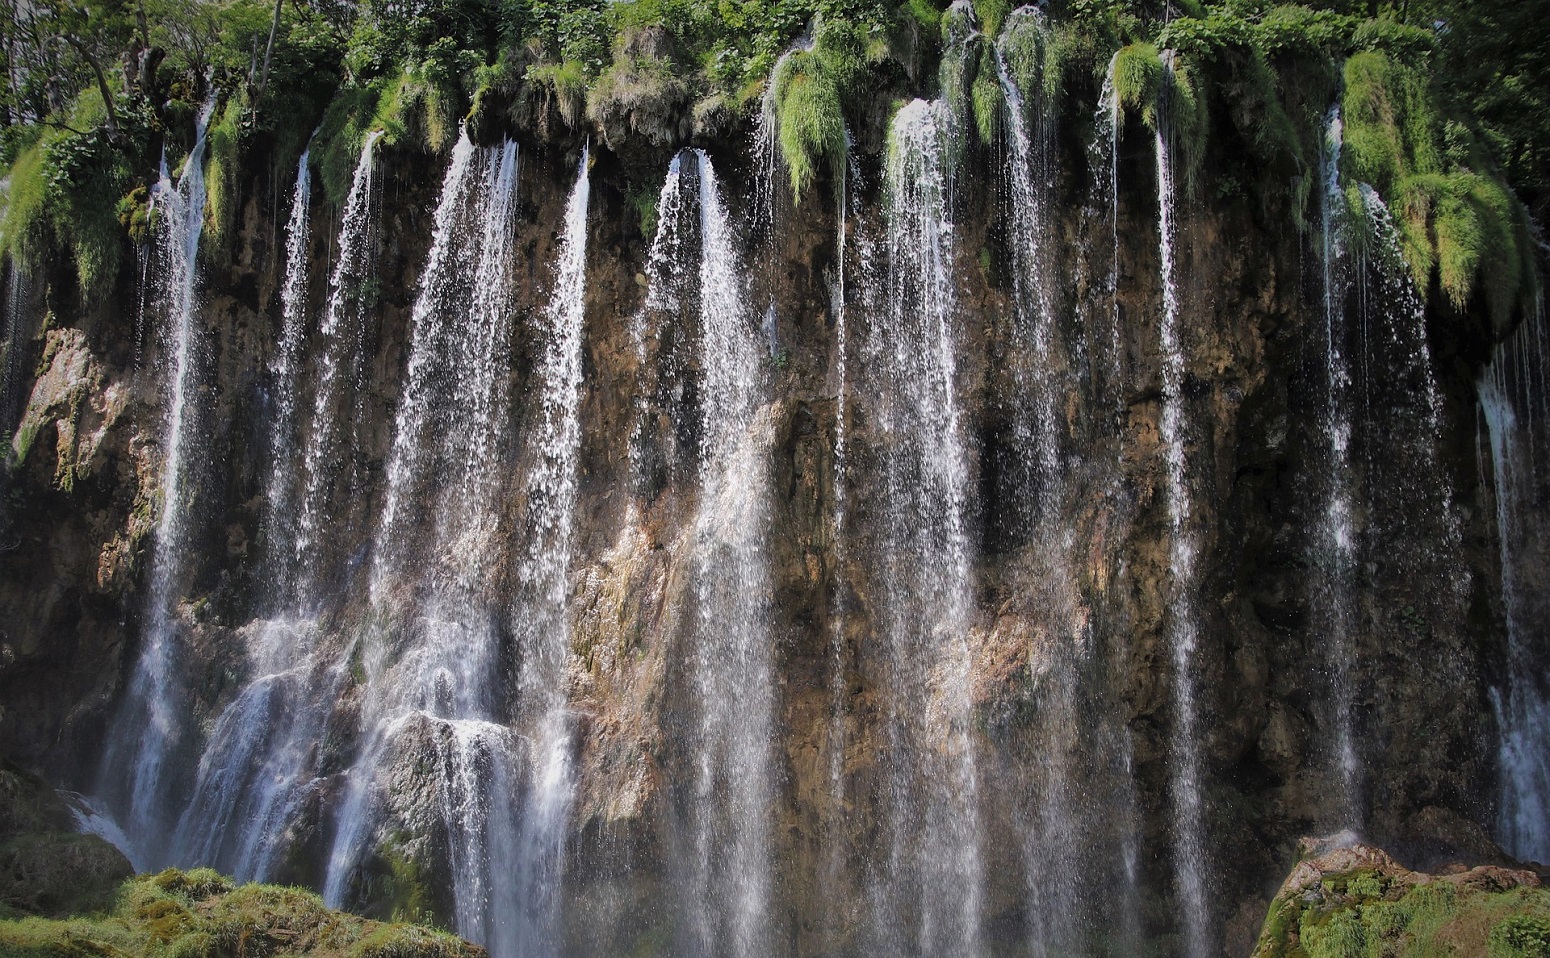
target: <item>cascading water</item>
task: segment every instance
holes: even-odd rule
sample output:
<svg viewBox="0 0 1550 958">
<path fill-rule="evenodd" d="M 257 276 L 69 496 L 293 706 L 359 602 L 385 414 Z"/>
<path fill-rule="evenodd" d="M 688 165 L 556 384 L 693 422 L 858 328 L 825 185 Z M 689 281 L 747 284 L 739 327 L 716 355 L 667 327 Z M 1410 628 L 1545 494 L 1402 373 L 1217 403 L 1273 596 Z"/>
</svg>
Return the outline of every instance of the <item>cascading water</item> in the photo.
<svg viewBox="0 0 1550 958">
<path fill-rule="evenodd" d="M 524 808 L 516 882 L 523 915 L 517 942 L 519 955 L 553 954 L 558 950 L 560 895 L 564 844 L 573 794 L 572 731 L 564 684 L 570 620 L 567 612 L 572 535 L 576 517 L 577 471 L 581 440 L 579 415 L 585 323 L 587 222 L 590 198 L 589 149 L 584 149 L 565 215 L 565 225 L 550 303 L 539 326 L 544 349 L 540 374 L 543 390 L 538 462 L 530 478 L 528 527 L 532 538 L 522 570 L 526 603 L 517 616 L 523 667 L 519 677 L 519 706 L 530 734 L 533 769 Z"/>
<path fill-rule="evenodd" d="M 372 297 L 370 286 L 374 266 L 376 214 L 373 192 L 374 148 L 382 133 L 374 130 L 364 140 L 346 201 L 339 231 L 337 259 L 330 281 L 330 294 L 320 325 L 321 348 L 316 350 L 317 376 L 309 430 L 303 452 L 303 487 L 295 523 L 293 581 L 314 586 L 327 572 L 318 555 L 322 550 L 324 524 L 343 494 L 338 487 L 354 485 L 354 453 L 345 444 L 344 424 L 353 425 L 354 389 L 363 359 L 360 349 Z M 314 601 L 316 596 L 298 596 L 302 603 Z"/>
<path fill-rule="evenodd" d="M 734 229 L 709 156 L 696 150 L 701 255 L 699 260 L 700 504 L 693 531 L 696 614 L 693 668 L 697 704 L 695 805 L 692 815 L 694 850 L 690 918 L 700 954 L 752 958 L 770 950 L 771 836 L 774 826 L 773 703 L 767 541 L 769 523 L 767 461 L 771 447 L 770 421 L 759 416 L 764 388 L 763 350 L 747 303 L 746 279 Z"/>
<path fill-rule="evenodd" d="M 1106 70 L 1094 119 L 1095 136 L 1089 154 L 1091 170 L 1106 170 L 1107 177 L 1094 175 L 1091 186 L 1093 209 L 1106 212 L 1111 240 L 1111 255 L 1104 287 L 1109 299 L 1107 313 L 1109 330 L 1108 385 L 1115 408 L 1116 423 L 1123 417 L 1125 403 L 1123 388 L 1123 365 L 1119 292 L 1121 239 L 1119 225 L 1120 194 L 1119 189 L 1119 149 L 1123 120 L 1122 106 L 1115 85 L 1115 70 L 1120 55 L 1116 51 Z"/>
<path fill-rule="evenodd" d="M 367 629 L 358 641 L 364 685 L 361 713 L 362 741 L 339 812 L 324 898 L 343 904 L 364 852 L 394 843 L 391 821 L 406 817 L 435 830 L 447 844 L 455 930 L 502 956 L 515 954 L 524 931 L 517 883 L 501 879 L 518 868 L 520 825 L 513 797 L 523 781 L 526 747 L 512 728 L 496 682 L 504 667 L 499 625 L 498 508 L 507 431 L 517 145 L 476 149 L 464 134 L 455 146 L 435 215 L 433 240 L 413 312 L 408 370 L 387 468 L 387 491 L 376 537 Z M 437 819 L 426 824 L 423 809 L 404 807 L 392 783 L 404 763 L 422 762 L 430 755 Z"/>
<path fill-rule="evenodd" d="M 288 829 L 308 802 L 318 797 L 319 747 L 330 711 L 347 674 L 346 664 L 319 647 L 319 623 L 289 605 L 313 592 L 312 584 L 295 581 L 297 523 L 295 494 L 300 370 L 308 323 L 307 257 L 309 252 L 311 177 L 308 152 L 299 161 L 287 234 L 287 258 L 281 294 L 282 322 L 274 367 L 273 470 L 269 479 L 266 561 L 274 591 L 269 598 L 275 617 L 254 622 L 244 633 L 251 678 L 213 724 L 200 759 L 193 797 L 180 822 L 177 860 L 186 866 L 211 865 L 242 879 L 272 879 L 289 846 Z"/>
<path fill-rule="evenodd" d="M 1508 632 L 1506 681 L 1491 691 L 1500 737 L 1498 755 L 1500 799 L 1496 835 L 1505 850 L 1524 861 L 1550 862 L 1550 697 L 1544 666 L 1547 649 L 1544 627 L 1550 599 L 1542 587 L 1550 560 L 1550 529 L 1544 521 L 1545 503 L 1550 500 L 1550 479 L 1543 467 L 1550 440 L 1550 360 L 1545 349 L 1545 322 L 1542 304 L 1533 316 L 1523 321 L 1511 338 L 1500 344 L 1479 386 L 1480 409 L 1487 427 L 1500 550 L 1503 609 Z"/>
<path fill-rule="evenodd" d="M 1057 105 L 1048 94 L 1044 64 L 1052 39 L 1048 22 L 1038 9 L 1025 7 L 1008 16 L 994 54 L 998 80 L 1007 106 L 1007 189 L 1015 322 L 1014 430 L 1021 475 L 1013 496 L 1024 500 L 1029 533 L 1045 546 L 1038 576 L 1043 639 L 1033 651 L 1041 714 L 1040 747 L 1046 756 L 1026 813 L 1024 857 L 1028 895 L 1030 945 L 1035 955 L 1064 954 L 1077 947 L 1081 883 L 1088 879 L 1081 864 L 1086 851 L 1072 764 L 1088 753 L 1082 742 L 1081 685 L 1089 647 L 1087 623 L 1073 572 L 1075 536 L 1061 526 L 1070 498 L 1067 481 L 1072 471 L 1062 462 L 1062 429 L 1056 406 L 1076 388 L 1068 377 L 1068 349 L 1055 325 L 1055 259 L 1051 216 Z"/>
<path fill-rule="evenodd" d="M 1187 362 L 1180 337 L 1176 242 L 1176 201 L 1167 97 L 1172 84 L 1172 62 L 1164 55 L 1164 91 L 1159 102 L 1155 136 L 1158 193 L 1162 307 L 1159 335 L 1162 358 L 1162 408 L 1160 430 L 1166 459 L 1167 503 L 1170 529 L 1169 566 L 1171 585 L 1166 627 L 1174 674 L 1174 716 L 1170 737 L 1173 869 L 1182 912 L 1186 954 L 1203 957 L 1211 952 L 1210 908 L 1206 888 L 1207 868 L 1203 821 L 1197 663 L 1197 623 L 1194 603 L 1196 544 L 1192 528 L 1190 480 L 1186 449 L 1190 429 L 1183 391 Z"/>
<path fill-rule="evenodd" d="M 1357 496 L 1350 449 L 1353 431 L 1351 393 L 1353 378 L 1348 356 L 1348 335 L 1345 319 L 1345 298 L 1350 283 L 1342 233 L 1346 203 L 1339 170 L 1342 141 L 1342 118 L 1337 104 L 1327 114 L 1320 166 L 1323 188 L 1321 199 L 1321 254 L 1323 299 L 1325 375 L 1324 407 L 1321 421 L 1326 456 L 1322 507 L 1313 566 L 1320 570 L 1314 591 L 1330 688 L 1330 710 L 1333 716 L 1333 761 L 1340 787 L 1337 826 L 1359 828 L 1362 824 L 1359 776 L 1360 763 L 1352 730 L 1354 698 L 1351 670 L 1354 617 L 1353 601 L 1354 577 L 1358 560 L 1354 510 Z"/>
<path fill-rule="evenodd" d="M 21 389 L 24 385 L 23 368 L 28 352 L 26 343 L 32 336 L 27 314 L 30 306 L 31 278 L 26 267 L 17 258 L 13 257 L 8 260 L 8 282 L 6 286 L 4 355 L 3 366 L 0 370 L 0 436 L 6 437 L 7 445 L 2 458 L 9 459 L 11 453 L 9 440 L 20 418 L 22 407 Z M 6 469 L 6 476 L 0 479 L 1 484 L 9 477 Z"/>
<path fill-rule="evenodd" d="M 886 771 L 884 848 L 874 855 L 870 881 L 872 954 L 975 954 L 979 950 L 983 873 L 979 843 L 979 780 L 969 701 L 970 539 L 967 510 L 971 481 L 958 396 L 956 313 L 952 264 L 955 250 L 945 153 L 946 105 L 916 100 L 902 108 L 893 120 L 885 179 L 886 269 L 883 312 L 869 318 L 865 380 L 857 382 L 856 396 L 864 396 L 881 472 L 879 493 L 868 506 L 876 512 L 877 541 L 870 546 L 887 701 L 882 766 Z"/>
<path fill-rule="evenodd" d="M 163 457 L 159 483 L 159 510 L 140 653 L 107 740 L 97 788 L 127 832 L 135 836 L 135 846 L 127 851 L 137 868 L 153 869 L 165 863 L 171 843 L 166 840 L 172 815 L 181 802 L 174 797 L 165 765 L 188 731 L 182 724 L 182 690 L 178 682 L 178 603 L 190 525 L 189 506 L 193 492 L 193 471 L 201 457 L 201 416 L 195 401 L 207 349 L 199 318 L 197 256 L 204 223 L 206 129 L 217 102 L 212 98 L 200 113 L 194 143 L 175 188 L 166 180 L 158 187 L 164 225 L 160 240 L 160 305 L 166 322 L 163 359 L 167 374 L 162 437 Z"/>
<path fill-rule="evenodd" d="M 279 602 L 291 600 L 296 588 L 290 577 L 295 570 L 296 526 L 292 462 L 297 452 L 299 372 L 308 323 L 308 256 L 310 249 L 311 173 L 308 148 L 299 159 L 286 236 L 286 262 L 281 295 L 282 323 L 274 364 L 274 410 L 271 424 L 273 465 L 268 485 L 268 511 L 267 520 L 268 560 Z"/>
</svg>

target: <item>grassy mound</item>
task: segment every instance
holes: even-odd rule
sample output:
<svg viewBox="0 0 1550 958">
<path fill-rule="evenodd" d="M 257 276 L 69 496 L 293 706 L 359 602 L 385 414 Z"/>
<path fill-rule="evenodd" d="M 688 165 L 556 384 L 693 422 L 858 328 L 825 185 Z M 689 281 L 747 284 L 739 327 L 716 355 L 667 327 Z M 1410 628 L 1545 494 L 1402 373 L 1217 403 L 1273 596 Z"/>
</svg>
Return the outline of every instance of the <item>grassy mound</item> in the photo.
<svg viewBox="0 0 1550 958">
<path fill-rule="evenodd" d="M 1378 850 L 1359 845 L 1331 851 L 1299 863 L 1272 903 L 1253 958 L 1467 958 L 1550 958 L 1550 895 L 1533 872 L 1487 866 L 1436 876 L 1409 871 Z"/>
<path fill-rule="evenodd" d="M 0 921 L 0 954 L 8 958 L 193 958 L 405 958 L 482 958 L 484 951 L 453 936 L 416 925 L 379 923 L 325 908 L 317 895 L 298 889 L 253 884 L 238 886 L 207 868 L 183 872 L 171 868 L 159 874 L 132 878 L 122 884 L 109 910 L 61 919 L 27 916 Z"/>
</svg>

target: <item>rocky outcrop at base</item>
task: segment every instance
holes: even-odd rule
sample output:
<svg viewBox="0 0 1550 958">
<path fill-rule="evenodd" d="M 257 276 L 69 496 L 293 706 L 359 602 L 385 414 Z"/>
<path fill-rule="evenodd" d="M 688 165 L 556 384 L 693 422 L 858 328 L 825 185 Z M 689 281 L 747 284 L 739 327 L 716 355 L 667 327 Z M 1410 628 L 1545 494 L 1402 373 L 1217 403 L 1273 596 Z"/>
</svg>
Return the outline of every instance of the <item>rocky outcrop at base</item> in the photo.
<svg viewBox="0 0 1550 958">
<path fill-rule="evenodd" d="M 1355 958 L 1370 955 L 1444 954 L 1496 958 L 1528 958 L 1550 955 L 1550 894 L 1535 869 L 1497 864 L 1466 865 L 1457 862 L 1441 866 L 1435 874 L 1409 870 L 1380 848 L 1361 843 L 1353 834 L 1346 833 L 1328 838 L 1302 840 L 1301 857 L 1272 902 L 1252 958 Z"/>
</svg>

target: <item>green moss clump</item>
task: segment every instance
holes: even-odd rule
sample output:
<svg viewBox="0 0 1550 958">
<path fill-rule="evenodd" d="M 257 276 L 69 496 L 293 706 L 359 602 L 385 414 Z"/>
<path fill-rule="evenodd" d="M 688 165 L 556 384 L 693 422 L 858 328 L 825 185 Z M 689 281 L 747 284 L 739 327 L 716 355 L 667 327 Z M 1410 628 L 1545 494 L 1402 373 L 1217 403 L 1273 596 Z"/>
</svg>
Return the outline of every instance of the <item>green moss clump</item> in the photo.
<svg viewBox="0 0 1550 958">
<path fill-rule="evenodd" d="M 11 185 L 0 233 L 0 253 L 34 265 L 68 254 L 74 260 L 79 287 L 89 300 L 104 296 L 116 278 L 126 236 L 119 219 L 118 203 L 137 182 L 136 161 L 145 151 L 155 119 L 146 104 L 118 97 L 119 133 L 115 140 L 104 126 L 106 111 L 100 94 L 94 87 L 82 93 L 60 123 L 38 132 L 30 145 L 19 151 L 9 173 Z"/>
<path fill-rule="evenodd" d="M 974 0 L 973 7 L 976 15 L 981 25 L 982 32 L 987 36 L 994 37 L 1000 34 L 1002 26 L 1012 9 L 1012 4 L 1007 0 Z"/>
<path fill-rule="evenodd" d="M 348 86 L 340 90 L 325 112 L 312 149 L 313 163 L 318 170 L 327 200 L 335 207 L 342 207 L 346 199 L 365 138 L 371 130 L 384 84 L 380 82 L 361 86 Z"/>
<path fill-rule="evenodd" d="M 203 244 L 207 250 L 224 254 L 229 248 L 235 232 L 239 194 L 239 153 L 243 120 L 247 110 L 247 95 L 239 93 L 228 98 L 224 108 L 207 130 L 208 156 L 205 173 L 206 199 Z"/>
<path fill-rule="evenodd" d="M 1269 910 L 1253 958 L 1381 958 L 1388 955 L 1427 956 L 1469 954 L 1503 958 L 1550 957 L 1550 890 L 1520 886 L 1503 889 L 1493 880 L 1473 882 L 1403 873 L 1392 874 L 1361 870 L 1325 878 L 1316 888 L 1287 891 L 1276 897 Z"/>
<path fill-rule="evenodd" d="M 531 65 L 526 72 L 527 79 L 543 88 L 555 101 L 561 115 L 569 127 L 578 128 L 586 112 L 588 80 L 584 64 L 575 60 L 554 64 Z"/>
<path fill-rule="evenodd" d="M 1156 107 L 1163 82 L 1163 67 L 1157 47 L 1149 43 L 1133 43 L 1119 50 L 1113 61 L 1113 91 L 1124 111 L 1137 113 L 1149 129 L 1155 129 L 1157 116 Z"/>
<path fill-rule="evenodd" d="M 260 885 L 235 886 L 205 869 L 186 873 L 171 870 L 127 880 L 111 908 L 55 921 L 35 916 L 0 920 L 0 954 L 22 958 L 103 958 L 109 956 L 163 956 L 167 958 L 209 958 L 241 954 L 274 958 L 473 958 L 483 952 L 454 936 L 414 925 L 381 923 L 326 909 L 316 895 L 299 889 Z"/>
<path fill-rule="evenodd" d="M 846 105 L 858 97 L 860 83 L 874 57 L 881 54 L 856 25 L 839 21 L 820 23 L 811 49 L 786 56 L 772 79 L 779 145 L 795 198 L 798 203 L 825 163 L 831 171 L 842 169 L 848 149 Z"/>
<path fill-rule="evenodd" d="M 1501 328 L 1530 295 L 1535 266 L 1523 208 L 1498 180 L 1481 172 L 1489 167 L 1480 147 L 1459 123 L 1441 121 L 1425 73 L 1388 54 L 1371 49 L 1352 55 L 1345 65 L 1343 172 L 1349 181 L 1367 183 L 1393 204 L 1406 260 L 1418 290 L 1426 296 L 1433 277 L 1455 308 L 1463 310 L 1475 291 L 1482 288 L 1493 320 Z"/>
</svg>

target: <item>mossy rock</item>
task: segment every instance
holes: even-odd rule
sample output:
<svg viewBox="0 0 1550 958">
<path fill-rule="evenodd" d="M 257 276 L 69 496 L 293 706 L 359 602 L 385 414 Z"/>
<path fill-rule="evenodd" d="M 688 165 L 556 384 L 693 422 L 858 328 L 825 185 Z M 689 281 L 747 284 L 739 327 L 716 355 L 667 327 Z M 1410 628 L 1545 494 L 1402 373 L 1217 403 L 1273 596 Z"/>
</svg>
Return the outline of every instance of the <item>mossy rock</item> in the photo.
<svg viewBox="0 0 1550 958">
<path fill-rule="evenodd" d="M 1381 958 L 1388 955 L 1465 955 L 1505 958 L 1550 957 L 1550 895 L 1533 872 L 1489 866 L 1438 876 L 1409 871 L 1379 850 L 1357 845 L 1333 849 L 1300 862 L 1272 903 L 1252 958 Z"/>
<path fill-rule="evenodd" d="M 0 954 L 8 958 L 224 958 L 239 955 L 255 958 L 486 958 L 483 949 L 443 932 L 410 924 L 386 924 L 327 909 L 317 895 L 301 889 L 264 885 L 235 885 L 206 868 L 185 873 L 173 869 L 124 881 L 110 908 L 55 921 L 33 916 L 0 920 Z"/>
<path fill-rule="evenodd" d="M 40 914 L 59 914 L 105 904 L 119 883 L 134 872 L 123 853 L 98 836 L 53 832 L 17 836 L 0 844 L 0 900 L 17 909 Z"/>
</svg>

